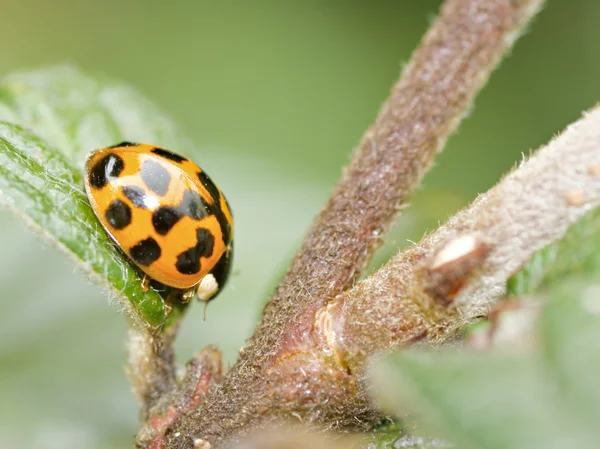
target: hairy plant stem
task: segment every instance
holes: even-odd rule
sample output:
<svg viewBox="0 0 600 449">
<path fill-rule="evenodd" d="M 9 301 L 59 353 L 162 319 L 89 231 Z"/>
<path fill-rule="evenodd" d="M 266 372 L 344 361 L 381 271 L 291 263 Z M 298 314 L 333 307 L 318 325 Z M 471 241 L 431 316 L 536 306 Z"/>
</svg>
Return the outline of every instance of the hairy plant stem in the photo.
<svg viewBox="0 0 600 449">
<path fill-rule="evenodd" d="M 133 386 L 135 395 L 142 406 L 141 411 L 141 421 L 147 421 L 149 411 L 161 397 L 173 389 L 175 385 L 175 366 L 173 345 L 178 329 L 178 324 L 173 326 L 163 333 L 155 333 L 145 326 L 132 323 L 128 335 L 129 360 L 126 370 L 129 378 Z"/>
<path fill-rule="evenodd" d="M 487 314 L 489 307 L 504 294 L 508 278 L 522 267 L 536 251 L 561 238 L 571 226 L 589 211 L 600 205 L 600 106 L 589 112 L 504 178 L 501 182 L 416 245 L 400 253 L 374 274 L 330 302 L 325 308 L 328 316 L 320 318 L 329 324 L 323 330 L 337 356 L 353 372 L 360 372 L 368 357 L 384 349 L 393 349 L 416 339 L 436 344 L 442 341 L 455 330 L 475 317 Z M 456 257 L 446 256 L 443 271 L 436 270 L 434 280 L 439 285 L 448 286 L 444 274 L 451 278 L 454 286 L 460 280 L 459 291 L 453 291 L 445 298 L 432 294 L 432 268 L 442 248 L 467 237 L 474 243 L 465 251 L 455 250 Z"/>
<path fill-rule="evenodd" d="M 370 404 L 358 378 L 341 359 L 326 330 L 331 323 L 330 317 L 322 312 L 328 301 L 352 286 L 382 241 L 382 235 L 409 195 L 416 187 L 449 136 L 455 129 L 493 69 L 541 5 L 543 0 L 447 0 L 438 17 L 415 52 L 374 123 L 362 139 L 360 146 L 327 203 L 311 228 L 290 268 L 265 309 L 263 319 L 233 367 L 220 385 L 212 388 L 196 410 L 179 418 L 165 437 L 164 448 L 193 448 L 195 439 L 219 447 L 261 426 L 295 420 L 333 428 L 365 429 L 379 417 L 377 410 Z M 363 315 L 360 319 L 367 322 L 372 318 Z"/>
</svg>

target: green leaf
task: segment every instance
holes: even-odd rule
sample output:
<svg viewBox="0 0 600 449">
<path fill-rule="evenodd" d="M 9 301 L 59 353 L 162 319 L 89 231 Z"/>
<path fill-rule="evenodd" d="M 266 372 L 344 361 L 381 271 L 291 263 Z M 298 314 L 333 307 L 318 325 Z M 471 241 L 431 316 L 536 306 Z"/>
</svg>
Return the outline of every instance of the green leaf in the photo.
<svg viewBox="0 0 600 449">
<path fill-rule="evenodd" d="M 598 382 L 598 374 L 600 370 L 600 281 L 594 282 L 581 278 L 573 279 L 556 286 L 550 294 L 550 300 L 543 312 L 540 327 L 543 353 L 549 369 L 552 373 L 564 397 L 568 401 L 578 410 L 582 420 L 600 436 L 597 424 L 600 419 L 600 386 Z"/>
<path fill-rule="evenodd" d="M 89 277 L 105 286 L 132 313 L 133 317 L 155 328 L 174 321 L 180 313 L 180 308 L 167 319 L 164 300 L 156 291 L 143 292 L 140 285 L 140 273 L 110 241 L 94 215 L 84 192 L 82 173 L 84 162 L 90 150 L 128 140 L 154 143 L 172 148 L 181 153 L 188 153 L 190 145 L 177 128 L 157 107 L 132 88 L 101 77 L 95 77 L 68 66 L 60 66 L 42 70 L 12 74 L 4 77 L 0 83 L 0 200 L 49 242 L 68 254 Z"/>
<path fill-rule="evenodd" d="M 383 424 L 366 435 L 360 445 L 361 448 L 374 449 L 393 449 L 395 442 L 399 440 L 405 433 L 404 429 L 397 423 L 392 422 Z"/>
<path fill-rule="evenodd" d="M 597 381 L 597 374 L 600 370 L 600 283 L 589 277 L 567 280 L 554 286 L 539 322 L 539 347 L 533 354 L 522 348 L 485 353 L 454 349 L 435 352 L 408 351 L 391 357 L 379 363 L 374 371 L 374 390 L 382 405 L 399 414 L 411 413 L 413 418 L 421 424 L 421 430 L 443 435 L 462 448 L 493 449 L 576 448 L 581 449 L 597 447 L 600 434 L 597 424 L 600 414 L 600 385 Z"/>
<path fill-rule="evenodd" d="M 426 438 L 413 435 L 409 432 L 398 422 L 390 422 L 380 426 L 364 437 L 359 447 L 363 449 L 436 449 L 452 448 L 452 446 L 449 442 L 434 438 Z"/>
<path fill-rule="evenodd" d="M 525 266 L 508 280 L 507 287 L 508 294 L 518 296 L 535 293 L 541 289 L 549 285 L 556 280 L 560 281 L 564 277 L 574 273 L 593 273 L 599 271 L 600 267 L 600 207 L 589 212 L 570 228 L 561 240 L 551 244 L 536 252 Z"/>
</svg>

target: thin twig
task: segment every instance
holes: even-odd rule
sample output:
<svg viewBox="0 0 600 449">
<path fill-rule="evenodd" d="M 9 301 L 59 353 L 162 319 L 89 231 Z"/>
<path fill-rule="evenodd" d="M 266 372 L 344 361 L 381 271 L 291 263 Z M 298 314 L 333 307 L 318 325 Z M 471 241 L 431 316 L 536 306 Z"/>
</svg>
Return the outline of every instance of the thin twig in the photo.
<svg viewBox="0 0 600 449">
<path fill-rule="evenodd" d="M 148 413 L 160 398 L 175 387 L 175 369 L 173 345 L 174 339 L 177 333 L 178 325 L 173 325 L 168 331 L 161 334 L 155 334 L 146 326 L 142 326 L 132 323 L 128 333 L 128 338 L 127 342 L 129 354 L 128 364 L 126 370 L 136 396 L 141 406 L 141 417 L 143 422 L 149 418 Z"/>
<path fill-rule="evenodd" d="M 346 404 L 356 395 L 356 382 L 328 359 L 329 355 L 318 351 L 320 342 L 313 340 L 315 313 L 331 299 L 352 285 L 381 243 L 382 235 L 403 203 L 418 184 L 449 136 L 454 130 L 494 68 L 542 4 L 543 0 L 447 0 L 438 18 L 411 59 L 372 127 L 368 130 L 344 175 L 312 227 L 286 275 L 269 302 L 260 325 L 221 386 L 208 394 L 198 410 L 178 421 L 168 436 L 166 448 L 191 448 L 196 437 L 215 445 L 248 431 L 256 424 L 293 416 L 309 421 L 329 420 L 329 425 L 364 427 L 374 415 L 364 403 L 365 415 L 345 413 L 356 408 Z"/>
<path fill-rule="evenodd" d="M 184 376 L 167 391 L 163 393 L 158 401 L 154 401 L 153 406 L 148 412 L 144 424 L 137 437 L 137 446 L 146 447 L 150 449 L 163 449 L 165 436 L 173 422 L 181 416 L 195 409 L 208 390 L 220 381 L 222 373 L 222 364 L 220 350 L 210 346 L 202 350 L 193 358 L 187 364 Z M 194 446 L 198 446 L 198 438 Z"/>
</svg>

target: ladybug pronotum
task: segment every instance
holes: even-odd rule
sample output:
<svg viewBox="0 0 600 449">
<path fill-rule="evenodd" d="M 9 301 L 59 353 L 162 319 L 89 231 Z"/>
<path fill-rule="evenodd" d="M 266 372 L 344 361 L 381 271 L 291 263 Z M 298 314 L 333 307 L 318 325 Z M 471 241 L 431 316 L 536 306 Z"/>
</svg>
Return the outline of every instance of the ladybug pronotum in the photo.
<svg viewBox="0 0 600 449">
<path fill-rule="evenodd" d="M 195 295 L 204 302 L 213 299 L 225 284 L 230 271 L 233 247 L 233 218 L 228 204 L 223 194 L 203 170 L 186 158 L 154 145 L 123 142 L 113 146 L 93 151 L 87 159 L 85 167 L 85 188 L 93 210 L 110 237 L 120 248 L 145 274 L 142 286 L 147 290 L 150 278 L 164 285 L 185 291 L 183 298 L 187 301 Z"/>
</svg>

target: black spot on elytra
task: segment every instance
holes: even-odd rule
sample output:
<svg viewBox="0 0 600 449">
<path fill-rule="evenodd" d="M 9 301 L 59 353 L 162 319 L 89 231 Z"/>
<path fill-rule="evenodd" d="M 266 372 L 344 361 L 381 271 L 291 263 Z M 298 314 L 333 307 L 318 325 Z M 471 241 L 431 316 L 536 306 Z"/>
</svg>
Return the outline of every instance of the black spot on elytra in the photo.
<svg viewBox="0 0 600 449">
<path fill-rule="evenodd" d="M 130 248 L 130 254 L 133 260 L 140 265 L 145 266 L 149 266 L 155 261 L 160 258 L 161 253 L 161 249 L 158 243 L 154 239 L 150 237 L 137 243 L 137 244 Z"/>
<path fill-rule="evenodd" d="M 152 223 L 157 233 L 161 235 L 166 235 L 177 222 L 181 219 L 183 215 L 178 209 L 166 206 L 163 206 L 154 211 L 152 217 Z"/>
<path fill-rule="evenodd" d="M 224 244 L 227 245 L 229 244 L 231 237 L 231 226 L 219 204 L 219 207 L 214 209 L 214 215 L 218 222 L 221 229 L 223 241 Z"/>
<path fill-rule="evenodd" d="M 232 264 L 233 248 L 233 242 L 232 242 L 229 249 L 225 252 L 223 254 L 210 272 L 214 276 L 220 291 L 226 283 L 231 269 Z M 214 299 L 215 295 L 210 299 Z"/>
<path fill-rule="evenodd" d="M 184 216 L 188 216 L 195 220 L 200 220 L 210 214 L 206 205 L 198 193 L 190 190 L 185 190 L 181 203 L 176 207 L 162 206 L 153 213 L 152 220 L 153 225 L 157 233 L 161 235 L 166 235 L 179 220 Z"/>
<path fill-rule="evenodd" d="M 124 162 L 120 157 L 114 154 L 108 154 L 94 164 L 89 173 L 89 182 L 92 187 L 99 189 L 103 188 L 112 178 L 118 177 L 124 168 Z"/>
<path fill-rule="evenodd" d="M 200 257 L 209 257 L 212 255 L 214 247 L 214 236 L 210 231 L 204 228 L 198 228 L 196 232 L 197 242 L 195 246 L 181 253 L 177 256 L 176 269 L 183 274 L 195 274 L 199 272 L 201 267 Z"/>
<path fill-rule="evenodd" d="M 146 209 L 147 208 L 146 201 L 147 196 L 143 189 L 139 187 L 135 186 L 126 186 L 122 188 L 123 195 L 130 200 L 135 207 Z"/>
<path fill-rule="evenodd" d="M 128 226 L 131 222 L 131 209 L 127 204 L 120 200 L 116 199 L 111 202 L 105 213 L 105 217 L 107 221 L 114 229 L 119 230 L 123 229 Z"/>
<path fill-rule="evenodd" d="M 178 208 L 180 212 L 196 220 L 200 220 L 208 215 L 207 207 L 201 197 L 197 192 L 190 190 L 186 190 L 183 195 L 182 200 Z"/>
<path fill-rule="evenodd" d="M 126 141 L 123 141 L 123 142 L 113 145 L 107 148 L 113 148 L 126 147 L 135 146 L 139 146 L 139 144 Z"/>
<path fill-rule="evenodd" d="M 168 171 L 159 163 L 151 160 L 145 160 L 142 165 L 140 172 L 140 176 L 148 188 L 160 196 L 164 196 L 167 192 L 171 178 Z"/>
<path fill-rule="evenodd" d="M 215 216 L 221 228 L 223 239 L 224 244 L 227 245 L 231 238 L 231 226 L 225 215 L 221 209 L 219 209 Z"/>
<path fill-rule="evenodd" d="M 158 155 L 162 157 L 178 163 L 180 163 L 187 160 L 187 159 L 179 155 L 168 150 L 166 150 L 162 148 L 154 148 L 151 152 Z"/>
<path fill-rule="evenodd" d="M 215 204 L 217 205 L 219 204 L 220 194 L 219 190 L 216 186 L 204 171 L 200 171 L 197 175 L 201 183 L 204 187 L 209 193 L 214 200 Z"/>
<path fill-rule="evenodd" d="M 206 173 L 200 170 L 197 175 L 201 183 L 214 200 L 215 208 L 215 216 L 220 225 L 222 231 L 224 243 L 227 245 L 231 237 L 231 226 L 220 206 L 221 194 L 219 190 Z M 225 198 L 223 197 L 230 211 L 231 211 Z"/>
</svg>

